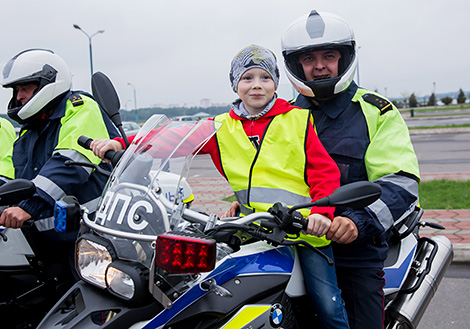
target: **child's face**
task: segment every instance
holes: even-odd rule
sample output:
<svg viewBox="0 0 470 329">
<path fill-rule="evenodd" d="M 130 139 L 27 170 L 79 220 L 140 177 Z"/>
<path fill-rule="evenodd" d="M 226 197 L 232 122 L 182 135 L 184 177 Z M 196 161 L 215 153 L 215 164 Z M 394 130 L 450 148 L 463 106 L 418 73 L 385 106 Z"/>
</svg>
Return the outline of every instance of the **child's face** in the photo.
<svg viewBox="0 0 470 329">
<path fill-rule="evenodd" d="M 240 79 L 237 89 L 237 94 L 243 102 L 246 110 L 253 115 L 257 114 L 263 111 L 268 103 L 272 100 L 275 92 L 275 84 L 269 73 L 260 68 L 252 68 L 245 72 Z"/>
</svg>

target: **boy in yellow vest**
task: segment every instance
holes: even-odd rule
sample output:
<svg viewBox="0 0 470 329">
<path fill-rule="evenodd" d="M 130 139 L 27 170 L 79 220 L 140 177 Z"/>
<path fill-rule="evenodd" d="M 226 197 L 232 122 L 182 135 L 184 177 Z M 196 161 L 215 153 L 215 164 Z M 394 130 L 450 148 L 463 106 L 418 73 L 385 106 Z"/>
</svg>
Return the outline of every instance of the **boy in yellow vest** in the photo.
<svg viewBox="0 0 470 329">
<path fill-rule="evenodd" d="M 234 102 L 230 111 L 213 118 L 223 124 L 214 137 L 202 148 L 201 153 L 209 153 L 216 167 L 232 186 L 238 201 L 236 211 L 233 206 L 227 213 L 230 218 L 238 211 L 245 215 L 253 212 L 266 211 L 276 202 L 280 201 L 292 206 L 298 204 L 310 202 L 329 195 L 339 186 L 339 170 L 318 139 L 313 126 L 313 120 L 309 111 L 293 107 L 286 101 L 277 97 L 276 92 L 279 80 L 279 72 L 275 55 L 268 49 L 255 45 L 251 45 L 241 50 L 232 61 L 230 79 L 233 90 L 241 97 Z M 305 247 L 299 247 L 298 251 L 307 289 L 316 309 L 321 328 L 349 328 L 345 310 L 336 281 L 335 269 L 316 253 Z M 308 228 L 300 238 L 317 247 L 332 259 L 333 256 L 329 242 L 325 237 L 333 218 L 334 208 L 314 207 L 310 210 L 304 209 L 303 214 L 309 221 Z M 124 148 L 123 140 L 95 140 L 91 145 L 95 154 L 103 158 L 104 153 L 111 148 L 116 151 Z"/>
</svg>

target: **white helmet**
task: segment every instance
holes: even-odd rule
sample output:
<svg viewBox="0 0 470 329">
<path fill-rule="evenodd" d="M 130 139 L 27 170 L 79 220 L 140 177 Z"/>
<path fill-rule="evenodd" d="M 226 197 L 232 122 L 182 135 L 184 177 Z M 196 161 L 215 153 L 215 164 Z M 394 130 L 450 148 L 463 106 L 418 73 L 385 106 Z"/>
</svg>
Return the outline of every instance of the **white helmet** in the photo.
<svg viewBox="0 0 470 329">
<path fill-rule="evenodd" d="M 312 10 L 309 14 L 301 17 L 296 20 L 288 27 L 283 36 L 281 44 L 288 78 L 299 93 L 303 95 L 320 101 L 324 101 L 332 98 L 346 90 L 350 85 L 354 77 L 357 65 L 356 43 L 353 31 L 345 20 L 334 14 Z M 325 79 L 307 81 L 302 67 L 298 60 L 299 54 L 307 51 L 322 50 L 325 49 L 335 49 L 340 51 L 341 55 L 338 65 L 338 77 L 332 77 Z"/>
<path fill-rule="evenodd" d="M 30 49 L 19 53 L 7 62 L 3 69 L 3 76 L 2 85 L 6 88 L 13 88 L 13 96 L 8 105 L 8 116 L 14 120 L 22 124 L 31 121 L 39 116 L 48 105 L 56 101 L 67 92 L 71 89 L 71 73 L 67 65 L 60 57 L 50 50 L 40 49 Z M 38 87 L 34 94 L 25 104 L 21 105 L 17 99 L 17 92 L 15 86 L 28 83 L 37 83 Z"/>
</svg>

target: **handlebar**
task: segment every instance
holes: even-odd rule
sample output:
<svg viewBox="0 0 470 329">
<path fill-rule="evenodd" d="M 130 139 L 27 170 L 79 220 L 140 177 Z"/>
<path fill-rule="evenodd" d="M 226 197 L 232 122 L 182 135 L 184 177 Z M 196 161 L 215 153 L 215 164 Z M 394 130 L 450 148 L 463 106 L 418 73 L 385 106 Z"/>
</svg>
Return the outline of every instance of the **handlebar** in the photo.
<svg viewBox="0 0 470 329">
<path fill-rule="evenodd" d="M 111 163 L 113 167 L 118 163 L 124 151 L 117 151 L 109 150 L 105 153 L 104 157 L 111 162 Z M 93 139 L 83 135 L 78 138 L 77 143 L 84 148 L 88 150 L 91 150 L 90 146 Z"/>
</svg>

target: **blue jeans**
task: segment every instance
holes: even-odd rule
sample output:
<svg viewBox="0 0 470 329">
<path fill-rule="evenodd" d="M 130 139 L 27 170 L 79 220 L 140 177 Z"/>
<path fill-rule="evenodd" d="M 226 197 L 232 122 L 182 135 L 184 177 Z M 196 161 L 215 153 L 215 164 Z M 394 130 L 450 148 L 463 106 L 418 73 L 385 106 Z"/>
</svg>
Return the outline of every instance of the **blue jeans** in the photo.
<svg viewBox="0 0 470 329">
<path fill-rule="evenodd" d="M 330 329 L 349 328 L 348 320 L 343 299 L 341 297 L 341 291 L 338 287 L 336 278 L 335 267 L 329 265 L 323 258 L 313 251 L 300 245 L 297 249 L 304 278 L 305 285 L 318 316 L 318 320 L 322 329 Z M 332 247 L 329 246 L 318 249 L 333 260 Z"/>
</svg>

